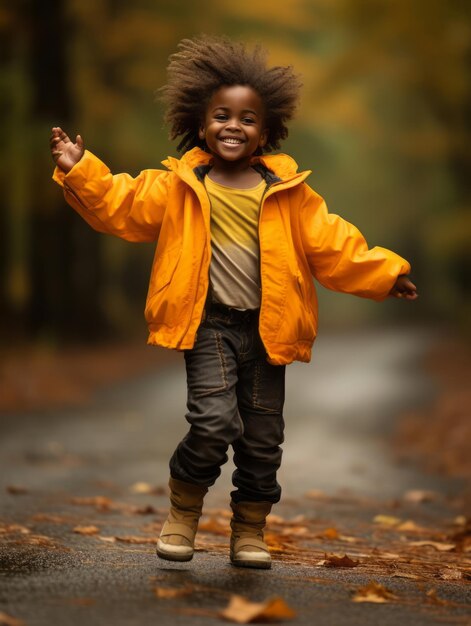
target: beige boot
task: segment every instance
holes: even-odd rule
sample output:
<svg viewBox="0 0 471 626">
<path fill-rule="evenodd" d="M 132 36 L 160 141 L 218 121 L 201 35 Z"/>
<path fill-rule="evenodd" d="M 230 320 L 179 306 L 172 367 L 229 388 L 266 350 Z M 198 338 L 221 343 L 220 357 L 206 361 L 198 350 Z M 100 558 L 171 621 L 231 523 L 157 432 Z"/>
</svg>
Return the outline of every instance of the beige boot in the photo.
<svg viewBox="0 0 471 626">
<path fill-rule="evenodd" d="M 263 530 L 266 524 L 266 517 L 270 512 L 273 504 L 269 502 L 241 502 L 237 503 L 231 502 L 231 506 L 233 513 L 231 524 L 232 529 L 230 551 L 230 558 L 233 565 L 243 567 L 247 567 L 267 569 L 271 567 L 271 558 L 268 547 L 263 539 Z"/>
<path fill-rule="evenodd" d="M 157 543 L 157 555 L 164 559 L 174 561 L 188 561 L 192 559 L 194 551 L 194 541 L 199 519 L 201 515 L 204 497 L 209 489 L 198 485 L 187 483 L 176 479 L 170 478 L 169 482 L 171 507 L 167 521 L 163 525 L 161 533 Z"/>
</svg>

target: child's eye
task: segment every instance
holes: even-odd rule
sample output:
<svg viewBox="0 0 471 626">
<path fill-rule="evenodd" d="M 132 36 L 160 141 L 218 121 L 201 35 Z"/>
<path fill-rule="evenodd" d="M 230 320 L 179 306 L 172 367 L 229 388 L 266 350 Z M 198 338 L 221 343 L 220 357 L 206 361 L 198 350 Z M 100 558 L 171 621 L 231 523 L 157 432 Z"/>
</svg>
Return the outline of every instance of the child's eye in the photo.
<svg viewBox="0 0 471 626">
<path fill-rule="evenodd" d="M 255 120 L 253 118 L 247 117 L 249 118 L 243 118 L 242 120 L 244 123 L 251 124 L 255 123 Z"/>
<path fill-rule="evenodd" d="M 216 116 L 215 114 L 215 119 L 218 120 L 225 120 L 227 119 L 227 115 L 223 114 L 217 114 Z"/>
</svg>

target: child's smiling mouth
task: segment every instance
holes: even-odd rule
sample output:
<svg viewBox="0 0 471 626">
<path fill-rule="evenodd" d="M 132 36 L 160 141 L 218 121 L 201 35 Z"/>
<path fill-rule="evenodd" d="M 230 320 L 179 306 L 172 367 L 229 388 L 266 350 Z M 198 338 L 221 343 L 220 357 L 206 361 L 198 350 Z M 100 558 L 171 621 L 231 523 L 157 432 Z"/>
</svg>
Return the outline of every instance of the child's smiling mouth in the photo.
<svg viewBox="0 0 471 626">
<path fill-rule="evenodd" d="M 223 137 L 219 140 L 226 144 L 231 145 L 239 145 L 245 142 L 240 138 L 232 137 Z"/>
</svg>

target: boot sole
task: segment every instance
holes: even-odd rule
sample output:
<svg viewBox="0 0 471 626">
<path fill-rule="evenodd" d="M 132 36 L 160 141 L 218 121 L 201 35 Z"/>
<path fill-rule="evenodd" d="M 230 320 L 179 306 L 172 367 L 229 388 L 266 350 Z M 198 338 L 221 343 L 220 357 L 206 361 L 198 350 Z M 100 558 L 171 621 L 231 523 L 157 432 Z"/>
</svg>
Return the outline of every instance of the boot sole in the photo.
<svg viewBox="0 0 471 626">
<path fill-rule="evenodd" d="M 237 567 L 253 568 L 260 569 L 271 569 L 271 560 L 265 561 L 261 561 L 263 560 L 258 561 L 254 559 L 252 560 L 239 559 L 239 560 L 231 558 L 231 564 Z"/>
<path fill-rule="evenodd" d="M 185 562 L 190 561 L 193 557 L 194 553 L 194 549 L 190 548 L 186 551 L 177 548 L 182 548 L 182 546 L 173 546 L 164 544 L 159 540 L 156 548 L 156 552 L 159 557 L 166 560 L 172 561 Z"/>
<path fill-rule="evenodd" d="M 193 559 L 193 554 L 188 555 L 163 552 L 157 548 L 156 552 L 159 557 L 165 560 L 172 561 L 183 562 L 187 562 Z"/>
</svg>

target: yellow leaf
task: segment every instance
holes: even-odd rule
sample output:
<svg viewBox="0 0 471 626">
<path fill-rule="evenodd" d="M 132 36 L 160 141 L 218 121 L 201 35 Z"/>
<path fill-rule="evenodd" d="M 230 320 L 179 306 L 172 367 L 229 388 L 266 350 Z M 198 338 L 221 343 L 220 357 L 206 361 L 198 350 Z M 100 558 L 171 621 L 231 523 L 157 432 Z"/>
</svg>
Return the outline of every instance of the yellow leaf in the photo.
<svg viewBox="0 0 471 626">
<path fill-rule="evenodd" d="M 264 602 L 258 603 L 254 603 L 243 597 L 238 595 L 232 595 L 229 604 L 224 610 L 220 612 L 220 616 L 227 620 L 241 624 L 250 623 L 254 621 L 263 622 L 278 621 L 284 619 L 291 619 L 297 615 L 285 602 L 282 598 L 278 597 L 271 598 Z"/>
<path fill-rule="evenodd" d="M 73 528 L 73 532 L 78 534 L 85 535 L 94 535 L 99 533 L 99 528 L 95 526 L 91 525 L 89 526 L 77 526 Z"/>
<path fill-rule="evenodd" d="M 392 527 L 396 526 L 402 522 L 403 521 L 399 518 L 392 516 L 384 515 L 380 514 L 375 516 L 373 520 L 374 522 L 384 526 Z"/>
</svg>

